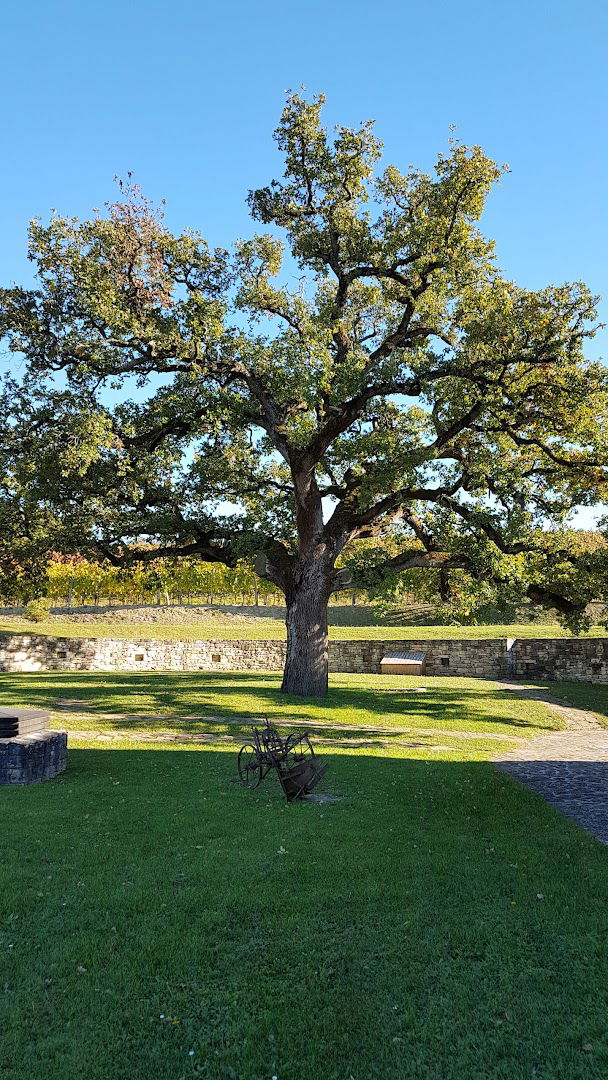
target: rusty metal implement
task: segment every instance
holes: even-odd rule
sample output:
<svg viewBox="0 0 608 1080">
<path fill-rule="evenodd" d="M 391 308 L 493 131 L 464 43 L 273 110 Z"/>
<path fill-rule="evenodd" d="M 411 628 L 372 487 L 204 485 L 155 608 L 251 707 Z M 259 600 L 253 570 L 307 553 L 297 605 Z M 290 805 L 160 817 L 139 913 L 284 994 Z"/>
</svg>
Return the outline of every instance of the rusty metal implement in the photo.
<svg viewBox="0 0 608 1080">
<path fill-rule="evenodd" d="M 316 755 L 308 736 L 292 732 L 284 740 L 266 718 L 264 728 L 252 727 L 252 742 L 244 745 L 238 752 L 238 772 L 240 780 L 251 789 L 256 789 L 270 771 L 275 770 L 286 799 L 290 801 L 303 797 L 311 792 L 326 772 L 329 765 Z"/>
</svg>

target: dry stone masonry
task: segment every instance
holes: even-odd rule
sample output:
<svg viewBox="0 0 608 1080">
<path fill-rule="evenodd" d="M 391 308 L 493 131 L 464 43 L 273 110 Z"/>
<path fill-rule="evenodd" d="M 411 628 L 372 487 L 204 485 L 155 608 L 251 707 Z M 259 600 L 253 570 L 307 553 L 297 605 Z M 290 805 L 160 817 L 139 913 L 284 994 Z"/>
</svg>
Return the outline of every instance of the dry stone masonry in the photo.
<svg viewBox="0 0 608 1080">
<path fill-rule="evenodd" d="M 65 770 L 67 759 L 67 733 L 49 731 L 49 714 L 40 710 L 0 708 L 0 785 L 14 784 L 21 785 L 36 783 L 53 778 Z"/>
<path fill-rule="evenodd" d="M 24 735 L 8 739 L 0 739 L 0 785 L 23 785 L 37 783 L 54 778 L 65 770 L 67 762 L 67 732 L 46 731 L 40 733 Z"/>
<path fill-rule="evenodd" d="M 537 680 L 567 679 L 608 684 L 608 638 L 560 639 L 504 639 L 371 640 L 331 641 L 329 648 L 330 671 L 350 673 L 380 673 L 380 659 L 394 651 L 424 652 L 426 656 L 426 675 L 446 675 Z M 277 671 L 282 669 L 285 657 L 285 643 L 280 641 L 218 640 L 132 640 L 97 638 L 55 638 L 33 634 L 0 635 L 0 671 L 71 671 L 78 670 L 117 671 Z"/>
<path fill-rule="evenodd" d="M 517 639 L 513 644 L 511 665 L 508 674 L 519 679 L 527 679 L 531 681 L 542 681 L 558 679 L 608 684 L 608 638 L 583 638 L 579 639 Z"/>
</svg>

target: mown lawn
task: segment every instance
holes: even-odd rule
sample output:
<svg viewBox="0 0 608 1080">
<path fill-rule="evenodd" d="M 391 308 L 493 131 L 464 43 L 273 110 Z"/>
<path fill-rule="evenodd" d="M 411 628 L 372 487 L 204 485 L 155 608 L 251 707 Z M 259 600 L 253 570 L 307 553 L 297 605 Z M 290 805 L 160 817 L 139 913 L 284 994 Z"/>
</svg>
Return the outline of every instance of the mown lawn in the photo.
<svg viewBox="0 0 608 1080">
<path fill-rule="evenodd" d="M 535 700 L 520 699 L 493 682 L 470 678 L 331 674 L 329 694 L 324 700 L 294 698 L 280 693 L 281 676 L 277 673 L 207 672 L 159 673 L 51 672 L 43 673 L 0 674 L 0 700 L 6 705 L 54 709 L 54 722 L 61 728 L 76 730 L 161 731 L 232 733 L 247 732 L 252 720 L 267 716 L 274 722 L 297 725 L 303 723 L 313 730 L 323 730 L 326 723 L 334 725 L 336 734 L 382 728 L 388 738 L 393 731 L 405 728 L 525 737 L 561 727 L 560 719 Z"/>
<path fill-rule="evenodd" d="M 275 618 L 253 617 L 240 621 L 223 619 L 219 614 L 213 620 L 178 623 L 100 619 L 96 621 L 86 622 L 57 617 L 40 623 L 33 623 L 25 619 L 13 616 L 0 619 L 0 633 L 40 634 L 59 637 L 92 637 L 145 640 L 192 640 L 205 639 L 228 640 L 285 640 L 285 624 Z M 371 625 L 349 626 L 330 625 L 330 639 L 337 640 L 429 640 L 446 638 L 455 639 L 473 639 L 571 637 L 558 623 L 520 623 L 465 626 L 445 625 L 399 625 L 375 623 Z M 607 636 L 606 627 L 594 625 L 586 636 Z"/>
<path fill-rule="evenodd" d="M 254 793 L 235 784 L 235 747 L 164 747 L 121 739 L 102 744 L 71 741 L 69 768 L 61 779 L 36 787 L 0 789 L 2 848 L 0 935 L 0 1073 L 25 1080 L 229 1078 L 240 1080 L 401 1080 L 405 1078 L 588 1078 L 608 1075 L 605 1017 L 608 1004 L 607 918 L 608 854 L 605 848 L 488 762 L 484 730 L 530 735 L 556 722 L 540 704 L 511 696 L 474 680 L 409 680 L 428 694 L 384 694 L 373 680 L 334 676 L 324 716 L 338 725 L 322 790 L 336 797 L 333 802 L 285 805 L 271 777 Z M 2 676 L 2 700 L 49 706 L 60 697 L 89 701 L 87 717 L 98 709 L 136 717 L 141 730 L 144 706 L 174 716 L 217 714 L 259 715 L 279 707 L 272 677 L 245 676 L 230 696 L 216 676 L 84 674 Z M 341 730 L 385 725 L 388 735 L 406 711 L 426 727 L 481 732 L 458 751 L 406 745 L 342 747 Z M 320 708 L 304 702 L 300 718 Z M 83 717 L 65 714 L 76 727 Z"/>
</svg>

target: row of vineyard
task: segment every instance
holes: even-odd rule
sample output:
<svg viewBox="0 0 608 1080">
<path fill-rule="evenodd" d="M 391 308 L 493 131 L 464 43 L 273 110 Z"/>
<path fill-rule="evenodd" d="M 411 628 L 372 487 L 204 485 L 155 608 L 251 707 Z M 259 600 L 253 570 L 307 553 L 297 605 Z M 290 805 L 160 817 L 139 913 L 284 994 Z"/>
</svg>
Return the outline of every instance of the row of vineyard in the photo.
<svg viewBox="0 0 608 1080">
<path fill-rule="evenodd" d="M 197 602 L 207 604 L 279 604 L 283 599 L 272 585 L 259 579 L 250 565 L 243 561 L 233 569 L 221 565 L 186 559 L 174 561 L 159 559 L 147 564 L 138 564 L 128 569 L 97 563 L 76 557 L 71 559 L 54 559 L 48 568 L 46 594 L 55 605 L 75 606 L 113 604 L 177 604 Z"/>
<path fill-rule="evenodd" d="M 128 569 L 113 567 L 109 564 L 90 561 L 80 556 L 55 556 L 48 567 L 41 591 L 56 606 L 150 605 L 183 604 L 277 605 L 284 603 L 284 598 L 273 586 L 256 575 L 251 564 L 243 560 L 234 568 L 183 558 L 179 560 L 157 559 L 150 563 L 139 563 Z M 23 603 L 29 598 L 25 588 L 22 596 L 18 587 L 10 597 L 3 598 L 5 603 Z"/>
</svg>

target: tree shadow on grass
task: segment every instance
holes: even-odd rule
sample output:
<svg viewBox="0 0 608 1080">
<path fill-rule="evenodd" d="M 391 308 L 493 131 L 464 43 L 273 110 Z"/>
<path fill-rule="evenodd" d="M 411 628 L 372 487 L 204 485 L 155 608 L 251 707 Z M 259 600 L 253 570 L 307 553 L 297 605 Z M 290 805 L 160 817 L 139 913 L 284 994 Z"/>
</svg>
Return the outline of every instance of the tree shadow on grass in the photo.
<svg viewBox="0 0 608 1080">
<path fill-rule="evenodd" d="M 11 985 L 3 1017 L 2 1065 L 38 1077 L 49 1060 L 61 1060 L 63 1077 L 91 1074 L 117 1076 L 125 1045 L 141 1076 L 181 1076 L 192 1048 L 202 1076 L 379 1076 L 393 1080 L 408 1076 L 534 1075 L 581 1077 L 608 1074 L 604 1005 L 608 955 L 600 945 L 605 935 L 606 851 L 559 814 L 488 764 L 334 755 L 320 790 L 339 796 L 334 803 L 286 805 L 271 778 L 253 793 L 235 783 L 235 753 L 131 748 L 70 750 L 68 772 L 44 786 L 1 790 L 4 850 L 3 909 L 10 914 L 3 978 Z"/>
<path fill-rule="evenodd" d="M 449 685 L 431 677 L 392 688 L 380 685 L 381 676 L 373 686 L 339 685 L 340 676 L 334 676 L 327 698 L 323 702 L 280 694 L 280 676 L 263 673 L 60 673 L 3 676 L 0 680 L 0 696 L 5 704 L 24 704 L 34 707 L 63 709 L 66 716 L 86 712 L 104 728 L 172 727 L 177 722 L 181 731 L 198 732 L 217 719 L 258 720 L 264 716 L 299 723 L 313 724 L 328 720 L 343 728 L 376 725 L 390 731 L 391 727 L 424 727 L 458 731 L 462 728 L 483 733 L 507 733 L 510 728 L 529 733 L 560 729 L 560 720 L 541 710 L 540 715 L 522 713 L 518 698 L 481 679 L 472 686 L 472 679 Z M 418 683 L 423 683 L 426 693 L 415 693 Z"/>
</svg>

